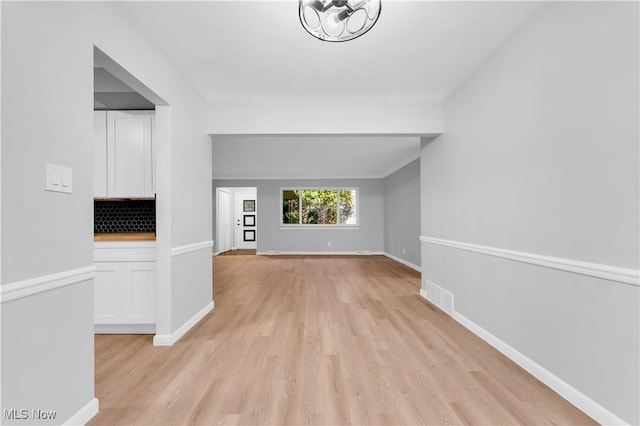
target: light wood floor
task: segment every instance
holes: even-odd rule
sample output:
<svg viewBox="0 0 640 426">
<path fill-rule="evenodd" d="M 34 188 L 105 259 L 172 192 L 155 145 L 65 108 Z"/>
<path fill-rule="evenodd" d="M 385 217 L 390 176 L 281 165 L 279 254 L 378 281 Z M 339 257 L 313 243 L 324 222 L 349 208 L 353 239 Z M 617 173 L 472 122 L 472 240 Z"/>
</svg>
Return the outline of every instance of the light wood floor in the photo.
<svg viewBox="0 0 640 426">
<path fill-rule="evenodd" d="M 229 250 L 218 254 L 218 256 L 239 255 L 256 255 L 257 250 L 255 249 L 239 249 L 235 250 Z"/>
<path fill-rule="evenodd" d="M 172 347 L 152 347 L 151 336 L 96 335 L 96 395 L 100 402 L 100 412 L 89 424 L 272 424 L 396 424 L 594 424 L 587 416 L 419 296 L 419 274 L 394 261 L 378 256 L 335 257 L 219 256 L 213 259 L 216 309 Z"/>
</svg>

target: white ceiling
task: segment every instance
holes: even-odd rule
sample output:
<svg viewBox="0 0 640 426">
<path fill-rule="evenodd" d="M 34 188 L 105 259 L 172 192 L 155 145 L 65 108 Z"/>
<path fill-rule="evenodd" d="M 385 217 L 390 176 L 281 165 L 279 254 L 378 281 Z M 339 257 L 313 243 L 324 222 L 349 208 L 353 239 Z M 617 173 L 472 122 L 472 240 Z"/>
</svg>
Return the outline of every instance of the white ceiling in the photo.
<svg viewBox="0 0 640 426">
<path fill-rule="evenodd" d="M 351 41 L 340 43 L 321 42 L 306 33 L 299 22 L 297 0 L 271 1 L 148 1 L 119 3 L 158 46 L 182 71 L 200 93 L 209 101 L 255 101 L 297 99 L 371 99 L 377 102 L 410 101 L 441 101 L 459 86 L 496 49 L 513 35 L 541 6 L 541 2 L 504 1 L 487 2 L 383 0 L 382 13 L 377 23 L 366 35 Z M 301 174 L 294 177 L 308 177 L 382 175 L 405 157 L 407 147 L 400 138 L 373 138 L 366 143 L 363 137 L 344 137 L 334 140 L 306 138 L 289 139 L 265 137 L 261 143 L 257 137 L 246 140 L 223 138 L 214 143 L 214 174 L 229 176 L 238 174 L 245 168 L 257 174 L 289 174 L 283 170 L 296 170 Z M 322 159 L 325 155 L 321 147 L 328 144 L 339 151 L 352 146 L 343 156 L 348 167 L 328 166 L 328 161 L 318 161 L 297 170 L 304 159 Z M 276 169 L 285 156 L 291 156 L 295 152 L 301 153 L 294 168 Z M 263 151 L 260 144 L 280 144 Z M 241 143 L 253 145 L 249 151 L 240 148 Z M 249 152 L 260 152 L 268 157 L 253 155 Z"/>
<path fill-rule="evenodd" d="M 364 36 L 349 42 L 330 43 L 317 40 L 304 31 L 299 21 L 297 0 L 275 1 L 236 1 L 163 2 L 127 2 L 122 4 L 208 100 L 259 98 L 267 96 L 366 96 L 442 100 L 476 69 L 481 62 L 531 16 L 539 6 L 540 2 L 451 2 L 383 0 L 382 13 L 376 25 Z"/>
</svg>

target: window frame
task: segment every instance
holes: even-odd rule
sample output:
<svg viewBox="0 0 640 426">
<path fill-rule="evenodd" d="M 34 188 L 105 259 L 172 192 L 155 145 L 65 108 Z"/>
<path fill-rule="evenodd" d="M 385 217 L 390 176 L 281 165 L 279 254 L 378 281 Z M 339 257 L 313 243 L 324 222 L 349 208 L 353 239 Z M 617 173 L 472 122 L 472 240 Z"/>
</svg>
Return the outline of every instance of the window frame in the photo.
<svg viewBox="0 0 640 426">
<path fill-rule="evenodd" d="M 358 229 L 360 226 L 360 198 L 359 196 L 360 192 L 359 187 L 346 186 L 334 187 L 303 186 L 301 187 L 280 187 L 279 204 L 279 215 L 280 221 L 279 225 L 281 229 L 328 229 L 332 228 L 347 229 Z M 342 224 L 338 223 L 334 224 L 306 224 L 300 223 L 302 216 L 299 211 L 298 217 L 299 223 L 295 224 L 287 224 L 283 223 L 283 211 L 284 191 L 300 191 L 303 190 L 319 190 L 336 191 L 347 190 L 356 192 L 356 210 L 355 214 L 356 224 Z M 336 202 L 336 208 L 339 216 L 340 206 L 340 198 L 338 194 Z M 301 194 L 299 195 L 299 210 L 302 206 Z"/>
</svg>

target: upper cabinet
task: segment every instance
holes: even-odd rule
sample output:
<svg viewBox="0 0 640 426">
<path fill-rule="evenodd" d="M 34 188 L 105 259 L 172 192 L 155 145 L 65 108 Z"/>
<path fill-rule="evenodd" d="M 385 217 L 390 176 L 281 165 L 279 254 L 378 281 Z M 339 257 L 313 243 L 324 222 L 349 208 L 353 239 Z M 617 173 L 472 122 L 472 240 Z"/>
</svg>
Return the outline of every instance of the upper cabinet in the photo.
<svg viewBox="0 0 640 426">
<path fill-rule="evenodd" d="M 154 116 L 154 111 L 95 111 L 94 122 L 95 166 L 94 197 L 99 198 L 130 198 L 153 197 L 155 193 L 155 168 L 154 131 L 155 127 Z"/>
<path fill-rule="evenodd" d="M 107 198 L 107 126 L 106 111 L 94 111 L 94 197 L 99 198 Z"/>
</svg>

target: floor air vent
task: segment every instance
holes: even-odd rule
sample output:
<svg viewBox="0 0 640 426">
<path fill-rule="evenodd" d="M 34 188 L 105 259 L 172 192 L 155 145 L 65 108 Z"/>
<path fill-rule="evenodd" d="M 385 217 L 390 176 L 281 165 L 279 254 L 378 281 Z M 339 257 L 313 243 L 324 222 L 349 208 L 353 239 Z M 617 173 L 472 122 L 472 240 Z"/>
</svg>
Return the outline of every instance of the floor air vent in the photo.
<svg viewBox="0 0 640 426">
<path fill-rule="evenodd" d="M 421 290 L 421 295 L 434 304 L 449 315 L 453 315 L 454 303 L 454 295 L 450 292 L 439 286 L 431 281 L 426 280 L 426 292 L 423 290 Z"/>
</svg>

